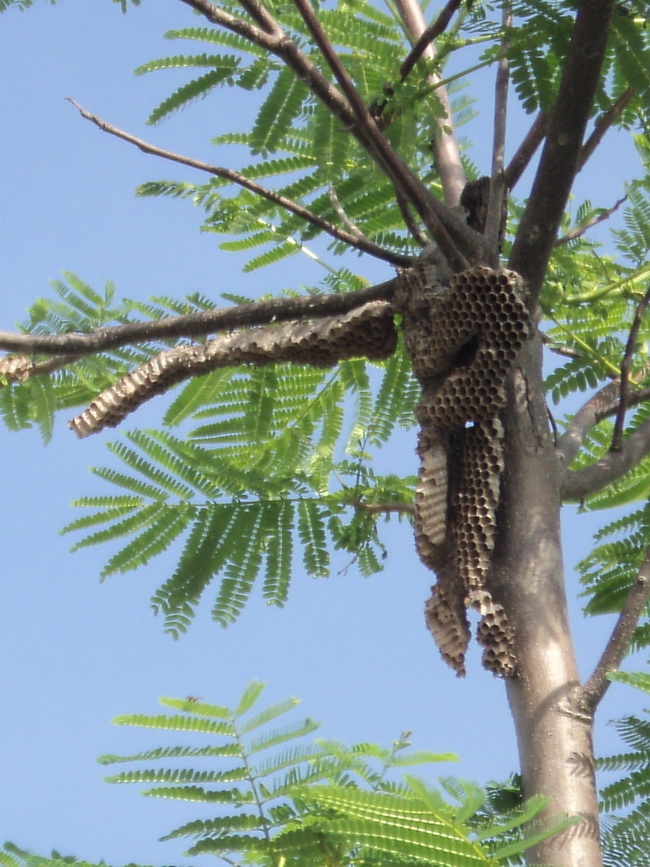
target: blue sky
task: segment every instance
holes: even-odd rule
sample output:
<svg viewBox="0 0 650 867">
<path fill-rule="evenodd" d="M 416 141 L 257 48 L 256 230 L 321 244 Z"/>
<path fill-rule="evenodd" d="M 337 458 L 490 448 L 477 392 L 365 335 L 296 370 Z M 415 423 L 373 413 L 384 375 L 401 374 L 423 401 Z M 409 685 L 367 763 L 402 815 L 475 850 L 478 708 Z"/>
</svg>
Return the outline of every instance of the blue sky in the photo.
<svg viewBox="0 0 650 867">
<path fill-rule="evenodd" d="M 162 864 L 180 860 L 183 843 L 156 843 L 157 837 L 196 813 L 182 804 L 143 799 L 134 788 L 107 786 L 95 757 L 104 752 L 124 753 L 163 742 L 156 733 L 114 728 L 111 717 L 130 712 L 156 712 L 158 696 L 198 695 L 213 702 L 233 704 L 249 679 L 267 680 L 269 701 L 293 694 L 304 700 L 300 712 L 323 721 L 322 735 L 350 742 L 367 739 L 388 745 L 405 729 L 413 730 L 413 746 L 461 755 L 461 764 L 433 769 L 432 774 L 454 773 L 481 781 L 505 778 L 516 766 L 515 744 L 503 684 L 483 671 L 473 650 L 467 679 L 458 681 L 444 665 L 423 626 L 422 607 L 431 579 L 414 555 L 409 525 L 393 522 L 386 535 L 390 553 L 384 573 L 364 581 L 353 569 L 321 582 L 297 576 L 285 610 L 268 609 L 255 598 L 234 627 L 222 631 L 203 610 L 187 636 L 175 643 L 149 611 L 149 597 L 173 566 L 172 557 L 156 560 L 145 570 L 99 583 L 98 576 L 109 552 L 97 548 L 69 555 L 70 539 L 57 533 L 72 517 L 70 500 L 106 490 L 87 470 L 110 459 L 104 443 L 116 434 L 77 441 L 60 418 L 51 444 L 44 449 L 36 432 L 0 434 L 2 454 L 0 528 L 4 564 L 2 586 L 0 757 L 0 838 L 45 853 L 51 848 L 92 860 Z M 153 129 L 143 124 L 149 112 L 181 79 L 163 73 L 134 78 L 131 70 L 144 61 L 177 50 L 161 38 L 166 29 L 197 23 L 187 8 L 174 0 L 148 2 L 124 15 L 109 1 L 66 0 L 54 7 L 43 1 L 24 14 L 13 10 L 0 17 L 0 145 L 2 228 L 0 242 L 0 328 L 11 328 L 35 298 L 49 294 L 48 282 L 70 269 L 96 288 L 114 280 L 118 294 L 139 299 L 154 294 L 182 295 L 199 291 L 215 299 L 226 290 L 251 295 L 318 282 L 320 268 L 302 255 L 253 275 L 241 273 L 242 258 L 219 251 L 214 237 L 197 232 L 201 215 L 185 203 L 133 198 L 135 184 L 153 178 L 191 179 L 191 171 L 159 163 L 88 125 L 64 99 L 69 96 L 114 124 L 170 149 L 238 168 L 230 153 L 216 157 L 209 138 L 225 130 L 244 129 L 255 108 L 227 90 Z M 578 187 L 598 205 L 611 206 L 638 166 L 628 143 L 612 138 Z M 621 687 L 611 691 L 603 706 L 597 741 L 601 753 L 616 749 L 616 738 L 603 722 L 632 708 L 635 696 Z M 577 588 L 570 566 L 588 550 L 593 519 L 566 514 L 569 588 Z M 577 629 L 580 659 L 585 674 L 596 661 L 608 623 L 590 621 Z M 415 472 L 414 437 L 405 436 L 378 456 L 385 471 Z M 366 258 L 352 260 L 359 273 L 378 281 L 392 276 L 389 268 Z M 165 403 L 162 399 L 150 402 L 130 424 L 156 426 Z M 486 141 L 486 126 L 476 122 L 466 135 Z M 490 82 L 478 88 L 480 102 L 491 105 Z M 488 156 L 479 149 L 473 157 L 485 170 Z"/>
</svg>

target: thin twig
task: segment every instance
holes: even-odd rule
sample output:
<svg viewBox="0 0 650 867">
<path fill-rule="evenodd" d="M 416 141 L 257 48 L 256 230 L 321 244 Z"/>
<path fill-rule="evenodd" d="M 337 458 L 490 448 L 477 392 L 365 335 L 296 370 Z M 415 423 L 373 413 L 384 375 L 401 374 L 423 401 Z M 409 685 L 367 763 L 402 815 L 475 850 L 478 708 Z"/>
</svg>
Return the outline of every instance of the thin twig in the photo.
<svg viewBox="0 0 650 867">
<path fill-rule="evenodd" d="M 375 154 L 376 160 L 384 172 L 391 180 L 398 191 L 411 201 L 411 193 L 406 185 L 402 170 L 396 155 L 378 127 L 375 119 L 356 88 L 318 19 L 308 0 L 292 0 L 305 23 L 322 55 L 333 74 L 355 117 L 355 126 L 359 136 L 363 138 L 367 149 Z"/>
<path fill-rule="evenodd" d="M 627 200 L 627 196 L 622 196 L 610 209 L 602 209 L 599 214 L 592 217 L 584 223 L 576 227 L 563 236 L 559 238 L 555 241 L 555 246 L 559 246 L 567 243 L 585 234 L 585 232 L 609 218 Z"/>
<path fill-rule="evenodd" d="M 637 305 L 628 337 L 620 371 L 621 380 L 620 385 L 619 404 L 616 416 L 610 449 L 610 451 L 620 451 L 622 446 L 626 408 L 628 399 L 630 369 L 643 316 L 650 300 L 650 285 L 643 298 Z"/>
<path fill-rule="evenodd" d="M 607 131 L 608 131 L 632 100 L 635 95 L 635 91 L 632 87 L 628 87 L 614 103 L 606 113 L 597 121 L 592 132 L 583 146 L 581 152 L 577 171 L 581 171 L 585 164 L 599 145 Z"/>
<path fill-rule="evenodd" d="M 87 355 L 134 343 L 148 342 L 173 338 L 203 336 L 236 328 L 291 321 L 317 319 L 344 314 L 371 301 L 380 300 L 391 301 L 397 278 L 387 282 L 352 292 L 328 295 L 285 298 L 256 302 L 230 308 L 218 308 L 199 313 L 101 328 L 87 333 L 68 333 L 57 335 L 37 335 L 0 332 L 0 350 L 28 355 Z"/>
<path fill-rule="evenodd" d="M 328 197 L 333 209 L 341 221 L 354 236 L 359 239 L 366 239 L 366 237 L 356 224 L 350 218 L 345 211 L 338 197 L 334 187 L 331 183 L 328 188 Z"/>
<path fill-rule="evenodd" d="M 493 257 L 493 267 L 498 264 L 501 231 L 504 221 L 507 191 L 505 185 L 504 167 L 508 92 L 509 86 L 509 67 L 507 55 L 509 44 L 505 33 L 512 23 L 510 4 L 504 3 L 502 11 L 502 24 L 504 35 L 501 41 L 501 56 L 498 62 L 495 83 L 495 97 L 492 159 L 489 200 L 486 219 L 485 234 L 487 245 Z"/>
<path fill-rule="evenodd" d="M 505 174 L 505 182 L 508 190 L 512 190 L 529 164 L 537 149 L 545 137 L 548 124 L 548 114 L 540 111 L 533 122 L 529 130 L 506 169 Z"/>
<path fill-rule="evenodd" d="M 461 0 L 448 0 L 447 4 L 442 9 L 433 23 L 427 27 L 417 40 L 412 49 L 400 67 L 400 76 L 402 80 L 406 79 L 419 59 L 423 56 L 427 49 L 446 29 L 454 14 L 460 6 Z"/>
<path fill-rule="evenodd" d="M 90 121 L 103 131 L 133 145 L 143 152 L 202 171 L 211 175 L 225 179 L 279 206 L 309 223 L 316 226 L 334 238 L 393 265 L 404 267 L 410 263 L 411 258 L 387 250 L 366 238 L 360 238 L 330 223 L 301 205 L 247 178 L 236 171 L 211 165 L 184 155 L 177 154 L 160 148 L 134 136 L 110 124 L 84 108 L 73 99 L 67 98 L 84 118 Z"/>
<path fill-rule="evenodd" d="M 356 117 L 358 123 L 367 127 L 370 134 L 374 136 L 375 121 L 361 96 L 357 90 L 317 17 L 308 0 L 293 0 L 294 4 L 315 41 L 323 57 L 330 68 L 343 93 L 348 101 Z"/>
<path fill-rule="evenodd" d="M 548 347 L 549 351 L 564 357 L 573 358 L 581 358 L 583 353 L 567 345 L 557 343 L 546 334 L 540 331 L 541 338 L 544 345 Z"/>
<path fill-rule="evenodd" d="M 430 243 L 430 239 L 417 223 L 412 214 L 408 205 L 400 194 L 396 194 L 396 200 L 406 226 L 411 235 L 421 247 L 425 247 Z"/>
<path fill-rule="evenodd" d="M 578 707 L 592 714 L 608 689 L 610 682 L 607 676 L 608 672 L 618 670 L 629 648 L 636 627 L 650 598 L 650 548 L 648 548 L 633 584 L 629 591 L 608 642 L 591 676 L 579 691 L 576 697 Z"/>
</svg>

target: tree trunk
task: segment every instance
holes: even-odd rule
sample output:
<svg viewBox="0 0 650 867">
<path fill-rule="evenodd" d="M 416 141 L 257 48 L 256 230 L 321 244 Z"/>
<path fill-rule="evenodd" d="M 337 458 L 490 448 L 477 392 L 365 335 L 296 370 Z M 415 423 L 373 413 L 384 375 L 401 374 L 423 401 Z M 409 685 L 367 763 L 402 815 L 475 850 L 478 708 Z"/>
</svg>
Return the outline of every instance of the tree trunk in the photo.
<svg viewBox="0 0 650 867">
<path fill-rule="evenodd" d="M 539 793 L 552 800 L 544 815 L 548 823 L 565 816 L 582 816 L 584 820 L 536 846 L 528 855 L 529 863 L 540 863 L 561 867 L 598 867 L 602 864 L 592 742 L 592 719 L 574 711 L 571 700 L 580 683 L 568 618 L 563 572 L 560 526 L 559 466 L 549 426 L 542 385 L 540 340 L 536 339 L 522 352 L 520 365 L 512 372 L 508 386 L 509 396 L 506 417 L 506 454 L 498 538 L 492 562 L 492 579 L 495 596 L 502 601 L 515 631 L 518 676 L 507 681 L 508 696 L 516 728 L 525 797 Z"/>
</svg>

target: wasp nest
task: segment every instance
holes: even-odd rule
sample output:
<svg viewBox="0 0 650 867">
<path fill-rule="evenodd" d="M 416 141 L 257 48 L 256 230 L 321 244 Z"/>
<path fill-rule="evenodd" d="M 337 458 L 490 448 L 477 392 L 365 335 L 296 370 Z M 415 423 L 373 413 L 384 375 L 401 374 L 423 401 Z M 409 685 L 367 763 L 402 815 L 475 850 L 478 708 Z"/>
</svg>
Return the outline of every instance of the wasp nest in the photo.
<svg viewBox="0 0 650 867">
<path fill-rule="evenodd" d="M 201 344 L 184 344 L 161 352 L 97 396 L 85 411 L 70 421 L 69 426 L 81 438 L 119 424 L 125 417 L 151 398 L 166 391 L 180 381 L 208 373 L 218 368 L 250 363 L 258 365 L 281 362 L 290 362 L 328 368 L 344 358 L 363 357 L 376 360 L 390 356 L 395 351 L 396 337 L 391 306 L 385 302 L 374 300 L 342 316 L 325 318 L 319 321 L 305 321 L 255 328 L 220 336 Z"/>
<path fill-rule="evenodd" d="M 493 600 L 486 583 L 496 532 L 496 517 L 503 466 L 503 428 L 499 415 L 505 403 L 505 377 L 529 333 L 530 321 L 521 280 L 514 272 L 478 267 L 452 276 L 449 286 L 442 285 L 423 262 L 401 276 L 394 303 L 403 316 L 405 342 L 423 391 L 416 412 L 420 427 L 418 451 L 421 461 L 415 500 L 415 533 L 417 550 L 424 563 L 437 573 L 438 581 L 426 606 L 426 620 L 444 659 L 461 675 L 470 633 L 466 610 L 470 606 L 481 614 L 477 637 L 484 647 L 484 665 L 498 675 L 512 676 L 515 666 L 512 632 L 502 607 Z"/>
</svg>

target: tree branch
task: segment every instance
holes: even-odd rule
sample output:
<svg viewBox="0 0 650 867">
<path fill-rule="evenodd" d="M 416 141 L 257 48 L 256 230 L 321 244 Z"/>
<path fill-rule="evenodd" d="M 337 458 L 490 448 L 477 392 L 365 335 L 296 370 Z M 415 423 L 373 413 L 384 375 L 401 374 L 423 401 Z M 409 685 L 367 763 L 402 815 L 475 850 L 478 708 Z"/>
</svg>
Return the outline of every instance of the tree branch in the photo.
<svg viewBox="0 0 650 867">
<path fill-rule="evenodd" d="M 625 416 L 628 400 L 630 369 L 643 316 L 650 299 L 650 285 L 643 298 L 638 304 L 635 313 L 628 337 L 623 359 L 621 363 L 619 405 L 617 410 L 615 424 L 610 447 L 610 451 L 620 451 L 622 447 Z"/>
<path fill-rule="evenodd" d="M 612 633 L 592 675 L 579 691 L 575 699 L 578 706 L 592 715 L 608 689 L 610 682 L 607 677 L 608 672 L 618 670 L 628 650 L 636 627 L 650 598 L 650 548 L 648 548 L 634 582 L 628 593 Z"/>
<path fill-rule="evenodd" d="M 469 229 L 452 211 L 439 201 L 393 150 L 378 128 L 368 109 L 364 108 L 373 123 L 361 122 L 346 97 L 334 86 L 289 37 L 271 15 L 254 0 L 247 0 L 248 6 L 265 24 L 266 30 L 262 30 L 225 12 L 209 0 L 179 0 L 202 15 L 211 23 L 228 28 L 280 58 L 348 130 L 418 213 L 453 270 L 459 271 L 485 260 L 485 246 L 482 239 Z"/>
<path fill-rule="evenodd" d="M 622 196 L 610 209 L 602 209 L 599 214 L 591 218 L 581 225 L 576 227 L 563 236 L 556 240 L 554 246 L 560 246 L 585 234 L 585 232 L 609 218 L 627 200 L 627 196 Z"/>
<path fill-rule="evenodd" d="M 498 62 L 495 83 L 495 98 L 492 159 L 489 198 L 486 217 L 485 234 L 487 245 L 493 257 L 493 267 L 498 266 L 502 228 L 505 219 L 507 189 L 505 185 L 504 166 L 508 90 L 509 86 L 509 68 L 507 56 L 508 43 L 505 35 L 501 42 L 502 53 Z M 502 24 L 504 31 L 512 25 L 512 19 L 510 5 L 505 3 L 502 10 Z"/>
<path fill-rule="evenodd" d="M 579 453 L 588 432 L 611 412 L 612 404 L 615 408 L 618 404 L 620 379 L 609 383 L 592 396 L 574 415 L 557 444 L 557 450 L 568 467 Z"/>
<path fill-rule="evenodd" d="M 556 100 L 550 115 L 546 139 L 530 195 L 510 254 L 509 267 L 521 275 L 527 282 L 531 293 L 531 304 L 536 304 L 557 233 L 578 167 L 583 139 L 601 72 L 615 0 L 581 0 L 579 5 Z"/>
<path fill-rule="evenodd" d="M 578 167 L 578 171 L 581 171 L 585 164 L 599 145 L 606 133 L 635 96 L 635 92 L 632 87 L 628 87 L 615 102 L 611 107 L 596 123 L 592 132 L 582 148 Z"/>
<path fill-rule="evenodd" d="M 240 0 L 240 4 L 263 29 L 268 33 L 274 36 L 281 37 L 284 35 L 284 31 L 276 20 L 264 6 L 256 0 Z"/>
<path fill-rule="evenodd" d="M 417 62 L 425 53 L 432 44 L 447 28 L 454 14 L 461 4 L 461 0 L 448 0 L 447 4 L 442 9 L 433 23 L 428 26 L 417 39 L 412 49 L 400 67 L 400 76 L 403 81 L 412 70 Z"/>
<path fill-rule="evenodd" d="M 320 23 L 308 0 L 292 0 L 327 63 L 354 113 L 358 124 L 365 127 L 367 133 L 373 140 L 373 146 L 380 154 L 383 149 L 383 145 L 375 139 L 381 134 L 371 113 L 353 83 Z"/>
<path fill-rule="evenodd" d="M 581 501 L 587 496 L 596 492 L 621 477 L 640 462 L 650 451 L 650 420 L 646 420 L 643 424 L 629 435 L 624 441 L 619 451 L 610 451 L 600 459 L 585 468 L 574 471 L 567 471 L 562 481 L 561 494 L 563 502 L 572 502 Z"/>
<path fill-rule="evenodd" d="M 328 295 L 273 299 L 269 301 L 256 302 L 231 308 L 219 308 L 199 313 L 97 329 L 88 333 L 70 333 L 58 335 L 37 335 L 0 332 L 0 350 L 30 355 L 87 355 L 134 343 L 174 338 L 203 336 L 235 328 L 290 321 L 316 319 L 345 314 L 371 301 L 391 300 L 397 280 L 393 280 L 353 292 Z"/>
<path fill-rule="evenodd" d="M 616 413 L 619 406 L 619 400 L 620 378 L 617 377 L 592 396 L 575 414 L 557 443 L 557 449 L 566 466 L 570 465 L 577 455 L 588 432 L 603 419 Z M 650 387 L 640 388 L 627 396 L 627 408 L 635 406 L 650 400 Z M 576 357 L 580 354 L 569 349 L 566 354 L 570 357 Z"/>
<path fill-rule="evenodd" d="M 440 85 L 441 77 L 433 72 L 428 81 L 436 88 L 436 93 L 446 113 L 446 120 L 436 118 L 437 132 L 432 139 L 432 147 L 436 164 L 441 180 L 445 203 L 453 207 L 458 205 L 466 180 L 460 157 L 460 152 L 452 126 L 452 112 L 446 88 Z M 421 6 L 417 0 L 396 0 L 396 5 L 405 28 L 417 47 L 427 30 Z M 435 49 L 431 41 L 421 49 L 421 56 L 435 60 Z M 448 10 L 449 18 L 445 23 L 446 28 L 454 11 L 451 1 L 441 12 L 438 21 L 444 21 L 445 10 Z"/>
<path fill-rule="evenodd" d="M 81 106 L 74 99 L 68 98 L 84 118 L 90 121 L 101 130 L 133 145 L 143 152 L 190 167 L 227 180 L 279 206 L 309 223 L 316 226 L 334 238 L 393 265 L 404 267 L 412 262 L 411 258 L 385 249 L 366 238 L 361 238 L 335 226 L 299 204 L 249 179 L 235 171 L 221 167 L 217 167 L 192 158 L 162 149 L 136 137 L 104 121 Z"/>
<path fill-rule="evenodd" d="M 507 189 L 512 190 L 529 164 L 537 149 L 545 137 L 549 118 L 545 112 L 540 111 L 536 117 L 527 133 L 505 171 L 505 180 Z"/>
<path fill-rule="evenodd" d="M 412 215 L 408 204 L 400 194 L 396 194 L 396 199 L 399 209 L 405 224 L 409 232 L 419 245 L 424 248 L 431 243 L 429 238 L 420 227 Z"/>
</svg>

